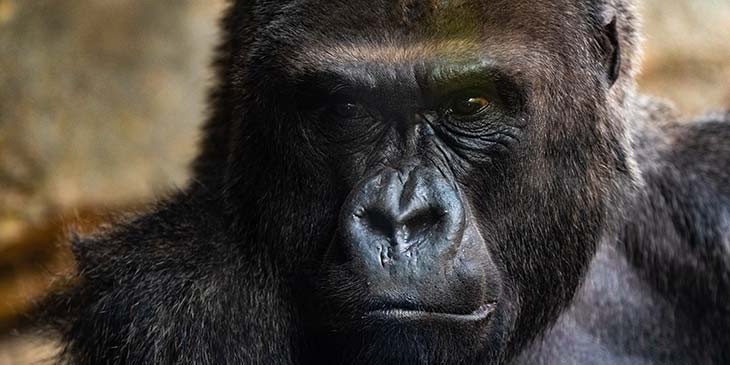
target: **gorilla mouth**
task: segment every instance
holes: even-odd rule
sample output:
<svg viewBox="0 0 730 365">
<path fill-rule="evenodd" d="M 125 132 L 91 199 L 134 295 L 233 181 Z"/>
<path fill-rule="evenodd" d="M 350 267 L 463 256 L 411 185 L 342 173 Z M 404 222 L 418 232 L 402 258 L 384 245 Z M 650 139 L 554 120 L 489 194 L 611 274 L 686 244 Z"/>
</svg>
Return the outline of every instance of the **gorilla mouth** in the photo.
<svg viewBox="0 0 730 365">
<path fill-rule="evenodd" d="M 490 318 L 496 307 L 496 302 L 491 302 L 481 306 L 472 312 L 468 313 L 455 313 L 434 311 L 423 309 L 401 308 L 397 307 L 393 308 L 372 310 L 366 313 L 365 318 L 378 321 L 397 321 L 401 322 L 422 321 L 462 322 L 480 322 Z"/>
</svg>

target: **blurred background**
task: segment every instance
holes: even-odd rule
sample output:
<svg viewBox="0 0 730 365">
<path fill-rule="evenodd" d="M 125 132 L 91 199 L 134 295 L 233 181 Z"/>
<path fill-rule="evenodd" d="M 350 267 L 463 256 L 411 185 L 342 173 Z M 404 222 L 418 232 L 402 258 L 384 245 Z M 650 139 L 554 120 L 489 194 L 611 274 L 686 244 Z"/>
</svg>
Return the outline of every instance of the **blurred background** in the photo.
<svg viewBox="0 0 730 365">
<path fill-rule="evenodd" d="M 224 0 L 0 0 L 0 364 L 42 364 L 54 351 L 53 343 L 28 331 L 24 314 L 47 290 L 55 278 L 70 270 L 70 261 L 62 239 L 69 226 L 89 232 L 115 214 L 129 210 L 185 184 L 188 164 L 195 153 L 198 126 L 205 116 L 205 92 L 210 83 L 209 61 L 216 38 L 216 22 L 224 5 Z M 640 85 L 644 91 L 672 101 L 684 116 L 730 107 L 730 0 L 646 0 L 641 4 L 645 22 L 645 59 Z"/>
</svg>

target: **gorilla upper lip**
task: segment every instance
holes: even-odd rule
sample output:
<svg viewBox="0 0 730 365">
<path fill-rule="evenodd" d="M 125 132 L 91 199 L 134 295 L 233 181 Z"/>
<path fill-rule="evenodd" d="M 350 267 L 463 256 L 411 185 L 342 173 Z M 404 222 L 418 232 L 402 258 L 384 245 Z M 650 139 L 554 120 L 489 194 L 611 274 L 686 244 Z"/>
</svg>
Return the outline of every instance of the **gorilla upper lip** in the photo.
<svg viewBox="0 0 730 365">
<path fill-rule="evenodd" d="M 456 313 L 432 311 L 428 310 L 400 308 L 392 308 L 372 310 L 367 313 L 366 317 L 371 319 L 409 321 L 428 320 L 468 322 L 478 322 L 489 318 L 496 307 L 496 303 L 492 302 L 483 305 L 470 313 Z"/>
</svg>

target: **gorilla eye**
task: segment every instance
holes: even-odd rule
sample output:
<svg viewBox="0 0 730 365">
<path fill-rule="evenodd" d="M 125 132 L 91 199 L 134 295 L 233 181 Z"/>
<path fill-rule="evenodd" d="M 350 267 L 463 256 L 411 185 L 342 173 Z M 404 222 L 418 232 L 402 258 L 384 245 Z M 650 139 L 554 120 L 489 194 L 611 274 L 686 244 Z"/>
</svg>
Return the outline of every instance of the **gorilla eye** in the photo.
<svg viewBox="0 0 730 365">
<path fill-rule="evenodd" d="M 474 115 L 480 112 L 490 104 L 488 98 L 481 96 L 476 96 L 464 95 L 458 97 L 454 99 L 450 108 L 451 112 L 457 115 L 465 116 L 469 116 Z"/>
<path fill-rule="evenodd" d="M 364 105 L 356 102 L 351 102 L 348 101 L 344 102 L 339 102 L 335 104 L 330 107 L 331 112 L 340 118 L 345 119 L 360 119 L 366 117 L 368 114 L 367 110 Z"/>
</svg>

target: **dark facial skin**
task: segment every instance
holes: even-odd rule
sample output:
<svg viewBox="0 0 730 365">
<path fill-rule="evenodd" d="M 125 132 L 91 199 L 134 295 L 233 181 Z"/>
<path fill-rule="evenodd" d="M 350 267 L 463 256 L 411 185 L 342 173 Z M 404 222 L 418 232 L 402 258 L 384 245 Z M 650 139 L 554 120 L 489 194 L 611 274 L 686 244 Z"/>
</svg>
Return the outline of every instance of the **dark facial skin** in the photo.
<svg viewBox="0 0 730 365">
<path fill-rule="evenodd" d="M 296 167 L 296 176 L 288 178 L 309 190 L 301 195 L 320 197 L 324 214 L 303 218 L 301 224 L 319 228 L 301 256 L 309 269 L 294 280 L 301 291 L 312 362 L 328 352 L 327 361 L 476 361 L 495 361 L 506 358 L 553 320 L 574 292 L 598 239 L 618 160 L 602 113 L 604 93 L 610 88 L 610 48 L 600 48 L 604 28 L 585 29 L 585 34 L 557 31 L 564 18 L 530 22 L 534 17 L 511 7 L 490 6 L 491 12 L 476 12 L 476 4 L 456 3 L 414 15 L 397 15 L 379 8 L 354 10 L 342 4 L 298 7 L 282 18 L 291 20 L 261 33 L 241 71 L 240 88 L 258 91 L 246 112 L 247 120 L 259 120 L 248 130 L 274 147 L 266 147 L 275 163 Z M 592 44 L 567 60 L 557 51 L 564 42 Z M 554 11 L 571 5 L 552 3 L 543 7 Z M 254 149 L 258 142 L 247 140 L 247 148 Z M 317 350 L 334 347 L 343 351 L 329 352 Z M 563 67 L 562 62 L 573 62 L 575 67 Z M 295 29 L 295 37 L 281 31 Z"/>
</svg>

